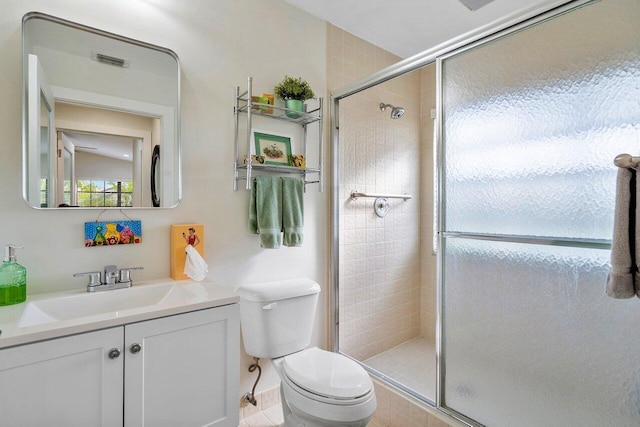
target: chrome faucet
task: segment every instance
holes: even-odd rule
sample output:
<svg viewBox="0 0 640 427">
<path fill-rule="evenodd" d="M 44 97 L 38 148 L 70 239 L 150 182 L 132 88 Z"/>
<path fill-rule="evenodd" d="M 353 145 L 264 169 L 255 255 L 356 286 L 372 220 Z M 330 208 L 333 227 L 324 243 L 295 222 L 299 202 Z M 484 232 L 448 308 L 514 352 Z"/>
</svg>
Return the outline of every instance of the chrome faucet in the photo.
<svg viewBox="0 0 640 427">
<path fill-rule="evenodd" d="M 143 269 L 143 267 L 137 267 L 118 269 L 116 265 L 108 265 L 104 267 L 104 283 L 102 280 L 102 272 L 98 271 L 79 273 L 74 274 L 73 277 L 85 276 L 89 276 L 89 282 L 87 286 L 87 292 L 93 292 L 117 289 L 127 288 L 132 286 L 132 282 L 130 276 L 130 271 Z"/>
<path fill-rule="evenodd" d="M 116 265 L 108 265 L 104 267 L 104 284 L 107 285 L 113 285 L 117 283 L 118 275 L 118 270 Z"/>
</svg>

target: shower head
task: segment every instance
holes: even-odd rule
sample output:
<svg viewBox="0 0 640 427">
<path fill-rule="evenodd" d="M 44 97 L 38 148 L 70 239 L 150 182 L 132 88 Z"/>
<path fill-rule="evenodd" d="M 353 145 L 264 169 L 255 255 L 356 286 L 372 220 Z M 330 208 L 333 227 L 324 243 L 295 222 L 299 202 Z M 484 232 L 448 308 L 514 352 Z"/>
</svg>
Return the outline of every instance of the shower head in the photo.
<svg viewBox="0 0 640 427">
<path fill-rule="evenodd" d="M 391 112 L 391 118 L 394 119 L 398 119 L 402 117 L 405 112 L 404 108 L 402 107 L 394 107 L 393 105 L 389 104 L 380 103 L 380 109 L 381 111 L 385 111 L 388 106 L 392 109 Z"/>
</svg>

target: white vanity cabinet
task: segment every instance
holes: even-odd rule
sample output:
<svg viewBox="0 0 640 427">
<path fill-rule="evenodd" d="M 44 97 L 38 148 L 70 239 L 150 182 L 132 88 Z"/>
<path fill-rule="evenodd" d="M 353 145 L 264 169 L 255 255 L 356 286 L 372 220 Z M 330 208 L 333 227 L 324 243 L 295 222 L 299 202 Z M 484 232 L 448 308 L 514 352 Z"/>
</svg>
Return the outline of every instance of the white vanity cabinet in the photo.
<svg viewBox="0 0 640 427">
<path fill-rule="evenodd" d="M 114 328 L 0 350 L 0 426 L 122 426 L 123 370 L 122 357 L 111 359 L 107 356 L 112 350 L 122 348 L 124 332 L 122 327 Z"/>
<path fill-rule="evenodd" d="M 0 350 L 0 426 L 121 426 L 130 427 L 153 426 L 238 426 L 239 323 L 237 303 L 129 324 L 122 326 Z"/>
<path fill-rule="evenodd" d="M 125 393 L 124 418 L 126 427 L 227 426 L 238 426 L 239 330 L 238 304 L 226 306 L 132 324 L 125 327 Z"/>
</svg>

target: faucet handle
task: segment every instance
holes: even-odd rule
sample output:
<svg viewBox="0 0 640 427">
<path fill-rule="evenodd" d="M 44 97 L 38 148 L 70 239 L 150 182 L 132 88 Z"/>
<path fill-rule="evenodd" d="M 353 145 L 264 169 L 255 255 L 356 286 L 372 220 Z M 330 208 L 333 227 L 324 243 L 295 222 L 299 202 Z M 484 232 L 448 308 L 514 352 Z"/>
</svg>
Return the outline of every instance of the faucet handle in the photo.
<svg viewBox="0 0 640 427">
<path fill-rule="evenodd" d="M 88 289 L 93 287 L 101 284 L 101 274 L 103 274 L 99 271 L 95 271 L 91 272 L 77 273 L 73 275 L 74 277 L 87 276 L 89 277 Z"/>
<path fill-rule="evenodd" d="M 115 284 L 118 277 L 118 269 L 116 265 L 106 265 L 104 268 L 104 283 L 107 284 Z"/>
<path fill-rule="evenodd" d="M 117 280 L 121 283 L 131 282 L 130 275 L 130 271 L 135 270 L 141 270 L 144 268 L 142 267 L 132 267 L 130 268 L 123 268 L 119 270 L 119 280 Z"/>
</svg>

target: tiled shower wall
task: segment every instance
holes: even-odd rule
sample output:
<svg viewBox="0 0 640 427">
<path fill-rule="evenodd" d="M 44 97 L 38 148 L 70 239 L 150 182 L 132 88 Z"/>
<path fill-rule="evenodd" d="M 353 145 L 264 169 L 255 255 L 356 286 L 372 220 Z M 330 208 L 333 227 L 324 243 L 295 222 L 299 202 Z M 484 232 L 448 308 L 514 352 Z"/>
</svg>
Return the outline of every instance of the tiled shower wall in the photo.
<svg viewBox="0 0 640 427">
<path fill-rule="evenodd" d="M 342 352 L 363 360 L 422 334 L 433 338 L 433 310 L 428 304 L 434 300 L 433 281 L 427 272 L 421 271 L 422 247 L 427 242 L 426 251 L 431 258 L 431 210 L 424 210 L 423 199 L 431 197 L 432 179 L 423 180 L 433 174 L 430 161 L 425 163 L 424 152 L 431 158 L 431 138 L 427 140 L 429 146 L 421 149 L 421 138 L 431 130 L 422 130 L 423 106 L 423 71 L 415 71 L 349 97 L 340 102 L 340 180 L 339 184 L 340 244 L 340 348 Z M 377 71 L 401 59 L 334 26 L 328 25 L 328 88 L 334 89 Z M 390 199 L 391 210 L 385 218 L 376 217 L 373 208 L 373 199 L 349 200 L 351 190 L 378 193 L 407 193 L 413 195 L 413 200 Z M 390 110 L 380 111 L 380 102 L 405 107 L 405 116 L 396 120 L 390 119 Z"/>
</svg>

